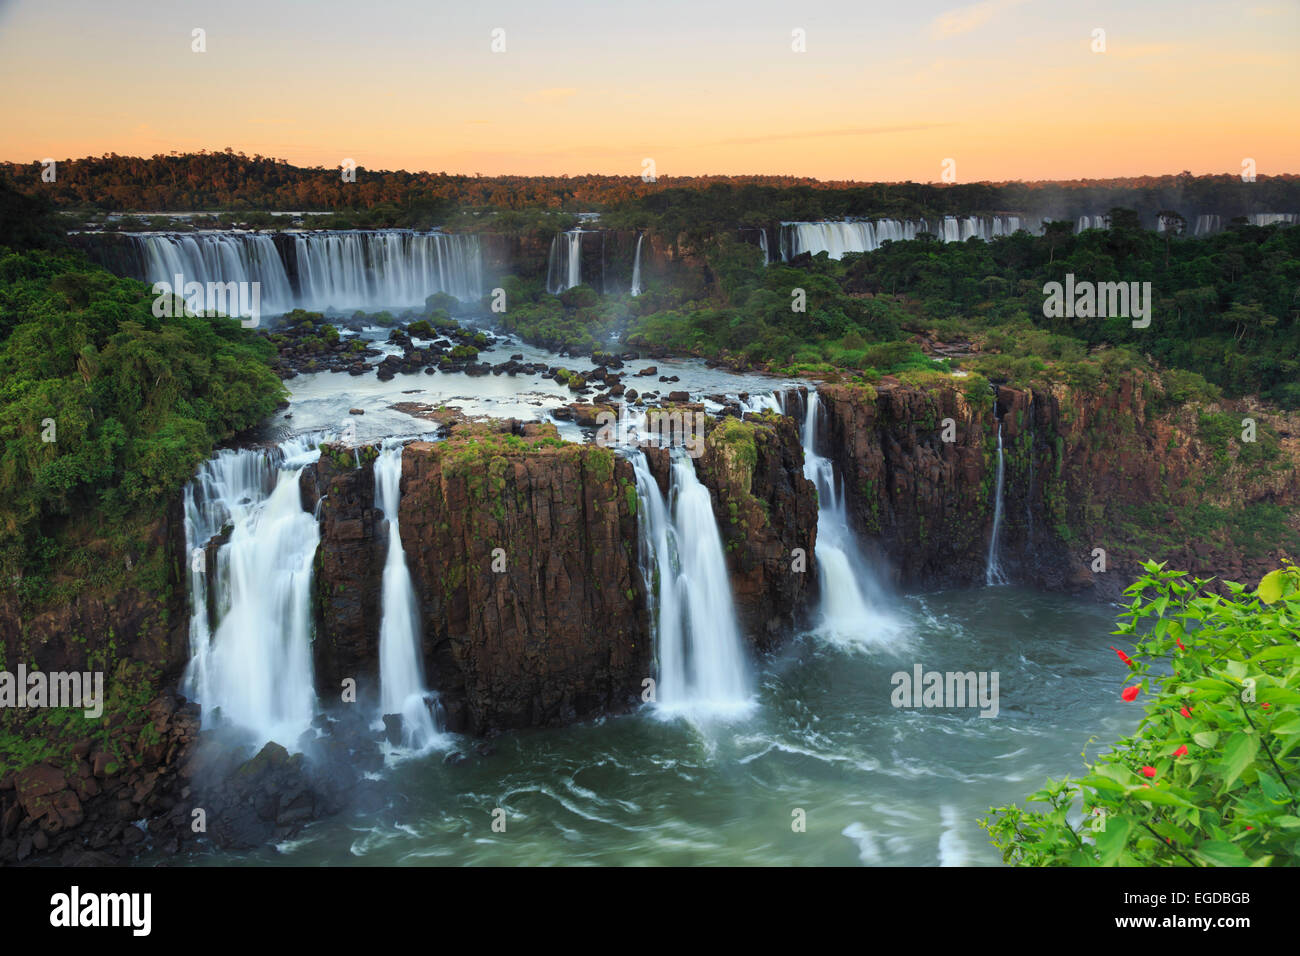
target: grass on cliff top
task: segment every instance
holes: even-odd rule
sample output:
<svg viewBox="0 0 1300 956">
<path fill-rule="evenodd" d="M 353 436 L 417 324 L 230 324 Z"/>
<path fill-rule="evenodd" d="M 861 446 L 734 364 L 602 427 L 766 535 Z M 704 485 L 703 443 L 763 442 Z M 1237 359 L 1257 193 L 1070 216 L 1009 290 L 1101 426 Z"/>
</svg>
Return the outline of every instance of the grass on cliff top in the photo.
<svg viewBox="0 0 1300 956">
<path fill-rule="evenodd" d="M 81 708 L 0 708 L 0 776 L 41 763 L 49 763 L 66 772 L 71 771 L 76 761 L 72 750 L 79 741 L 90 740 L 92 753 L 99 748 L 114 756 L 107 772 L 113 773 L 127 761 L 121 746 L 126 727 L 141 723 L 138 737 L 146 745 L 155 744 L 159 738 L 148 716 L 147 707 L 154 697 L 159 674 L 147 665 L 121 659 L 111 666 L 104 664 L 106 656 L 93 657 L 86 670 L 104 672 L 103 711 L 99 718 L 87 718 Z"/>
</svg>

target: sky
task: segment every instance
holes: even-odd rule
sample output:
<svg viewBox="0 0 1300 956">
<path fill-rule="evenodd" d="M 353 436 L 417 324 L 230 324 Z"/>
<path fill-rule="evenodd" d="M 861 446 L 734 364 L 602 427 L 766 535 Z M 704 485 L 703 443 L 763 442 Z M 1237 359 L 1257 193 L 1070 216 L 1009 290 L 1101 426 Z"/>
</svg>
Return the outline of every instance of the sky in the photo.
<svg viewBox="0 0 1300 956">
<path fill-rule="evenodd" d="M 526 175 L 641 174 L 648 158 L 662 175 L 777 174 L 868 181 L 941 181 L 947 159 L 956 182 L 1093 178 L 1172 173 L 1238 172 L 1249 157 L 1260 174 L 1300 173 L 1300 0 L 1204 3 L 1193 0 L 983 0 L 976 2 L 821 0 L 798 2 L 692 0 L 447 2 L 443 0 L 0 0 L 0 160 L 27 162 L 113 153 L 136 155 L 226 148 L 334 168 L 348 158 L 367 168 Z M 194 30 L 203 30 L 204 52 L 195 52 Z"/>
</svg>

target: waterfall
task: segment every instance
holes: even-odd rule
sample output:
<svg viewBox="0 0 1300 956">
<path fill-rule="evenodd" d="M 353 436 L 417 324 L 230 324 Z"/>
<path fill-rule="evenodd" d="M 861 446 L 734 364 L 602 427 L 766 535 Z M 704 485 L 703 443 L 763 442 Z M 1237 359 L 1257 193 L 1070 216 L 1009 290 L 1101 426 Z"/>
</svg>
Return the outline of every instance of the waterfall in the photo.
<svg viewBox="0 0 1300 956">
<path fill-rule="evenodd" d="M 548 258 L 548 270 L 547 291 L 551 294 L 557 294 L 580 284 L 582 260 L 581 245 L 584 230 L 575 229 L 556 235 L 553 239 Z"/>
<path fill-rule="evenodd" d="M 635 297 L 641 295 L 641 252 L 644 233 L 638 235 L 635 251 L 633 270 L 630 291 L 631 296 Z"/>
<path fill-rule="evenodd" d="M 484 289 L 478 236 L 389 230 L 385 231 L 347 231 L 295 234 L 278 244 L 268 235 L 236 233 L 207 233 L 191 235 L 148 234 L 134 236 L 146 282 L 173 282 L 178 273 L 187 282 L 259 282 L 262 312 L 275 314 L 301 308 L 315 311 L 422 307 L 428 295 L 443 291 L 463 300 L 478 300 Z M 292 249 L 292 262 L 287 263 L 280 251 Z"/>
<path fill-rule="evenodd" d="M 259 283 L 260 308 L 267 313 L 286 312 L 294 307 L 294 295 L 286 269 L 271 238 L 264 235 L 234 234 L 199 234 L 195 235 L 144 235 L 132 237 L 144 269 L 143 280 L 147 283 L 165 282 L 174 285 L 176 275 L 182 276 L 185 283 L 196 282 L 205 285 L 210 282 Z"/>
<path fill-rule="evenodd" d="M 1005 585 L 1008 582 L 1001 568 L 999 558 L 999 541 L 1003 512 L 1004 470 L 1005 465 L 1003 448 L 1001 422 L 999 420 L 997 431 L 997 465 L 994 520 L 990 541 L 986 569 L 986 586 Z"/>
<path fill-rule="evenodd" d="M 759 230 L 760 234 L 760 248 L 763 255 L 764 265 L 770 264 L 771 260 L 768 241 L 767 231 L 767 227 L 763 227 Z"/>
<path fill-rule="evenodd" d="M 219 710 L 223 721 L 252 732 L 260 742 L 272 740 L 291 747 L 311 724 L 316 704 L 310 644 L 312 637 L 311 600 L 312 565 L 319 538 L 318 520 L 302 508 L 299 480 L 304 467 L 319 455 L 308 439 L 293 439 L 272 450 L 223 450 L 203 464 L 184 492 L 186 541 L 190 556 L 191 624 L 191 659 L 184 678 L 185 693 L 203 705 L 205 724 Z M 229 525 L 229 539 L 218 547 L 214 580 L 210 581 L 201 548 Z"/>
<path fill-rule="evenodd" d="M 374 463 L 376 505 L 386 516 L 388 528 L 388 546 L 382 581 L 382 609 L 379 644 L 381 715 L 400 714 L 402 719 L 402 741 L 404 746 L 416 750 L 424 749 L 436 739 L 437 731 L 426 699 L 429 695 L 424 686 L 419 615 L 413 587 L 400 537 L 398 516 L 403 445 L 395 441 L 383 448 Z"/>
<path fill-rule="evenodd" d="M 666 504 L 643 452 L 637 449 L 630 456 L 635 475 L 640 517 L 641 568 L 650 595 L 649 610 L 654 629 L 658 670 L 657 699 L 660 709 L 671 712 L 733 713 L 748 709 L 752 693 L 733 602 L 723 549 L 707 488 L 698 480 L 692 460 L 677 448 L 673 452 L 669 496 Z"/>
<path fill-rule="evenodd" d="M 1249 220 L 1252 225 L 1259 226 L 1265 226 L 1279 223 L 1287 225 L 1293 224 L 1300 220 L 1300 215 L 1293 213 L 1256 213 L 1249 216 Z"/>
<path fill-rule="evenodd" d="M 848 253 L 875 251 L 886 241 L 905 241 L 915 239 L 919 234 L 930 231 L 926 220 L 877 219 L 857 221 L 783 222 L 780 229 L 781 257 L 784 261 L 805 252 L 815 255 L 825 252 L 832 259 L 839 259 Z M 1020 216 L 1012 215 L 944 217 L 938 237 L 945 242 L 958 242 L 973 237 L 986 241 L 999 236 L 1009 236 L 1024 225 Z"/>
<path fill-rule="evenodd" d="M 819 397 L 815 391 L 809 391 L 803 428 L 804 476 L 816 486 L 818 497 L 818 525 L 817 556 L 822 596 L 820 634 L 834 643 L 846 646 L 884 645 L 899 632 L 899 624 L 892 616 L 879 609 L 885 603 L 883 590 L 860 553 L 848 522 L 845 501 L 838 493 L 833 463 L 816 453 L 816 443 Z"/>
<path fill-rule="evenodd" d="M 477 300 L 484 292 L 478 236 L 440 233 L 417 233 L 397 230 L 377 232 L 342 232 L 297 234 L 293 238 L 299 286 L 298 307 L 318 311 L 351 308 L 368 309 L 422 307 L 429 296 L 442 291 L 462 300 Z"/>
</svg>

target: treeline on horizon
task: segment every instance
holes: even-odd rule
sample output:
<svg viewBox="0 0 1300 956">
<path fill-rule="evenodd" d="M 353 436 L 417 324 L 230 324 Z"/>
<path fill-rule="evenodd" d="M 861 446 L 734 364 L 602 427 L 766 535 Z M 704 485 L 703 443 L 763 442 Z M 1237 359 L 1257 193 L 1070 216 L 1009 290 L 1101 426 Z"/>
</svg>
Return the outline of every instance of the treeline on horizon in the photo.
<svg viewBox="0 0 1300 956">
<path fill-rule="evenodd" d="M 354 226 L 472 227 L 463 214 L 469 210 L 576 212 L 593 211 L 616 213 L 606 225 L 646 226 L 761 225 L 774 221 L 867 216 L 915 217 L 1013 212 L 1053 219 L 1095 215 L 1116 206 L 1133 209 L 1148 223 L 1162 210 L 1175 210 L 1190 220 L 1199 214 L 1217 214 L 1227 219 L 1256 212 L 1300 212 L 1300 175 L 1261 176 L 1251 184 L 1234 174 L 1195 176 L 1188 172 L 1169 175 L 1076 181 L 941 184 L 826 181 L 786 175 L 661 177 L 645 183 L 639 175 L 495 176 L 357 169 L 355 182 L 343 182 L 338 167 L 301 167 L 273 158 L 227 150 L 130 158 L 115 154 L 57 161 L 55 182 L 43 182 L 41 163 L 0 163 L 0 179 L 22 192 L 46 197 L 60 209 L 108 212 L 139 211 L 301 211 L 346 214 Z"/>
</svg>

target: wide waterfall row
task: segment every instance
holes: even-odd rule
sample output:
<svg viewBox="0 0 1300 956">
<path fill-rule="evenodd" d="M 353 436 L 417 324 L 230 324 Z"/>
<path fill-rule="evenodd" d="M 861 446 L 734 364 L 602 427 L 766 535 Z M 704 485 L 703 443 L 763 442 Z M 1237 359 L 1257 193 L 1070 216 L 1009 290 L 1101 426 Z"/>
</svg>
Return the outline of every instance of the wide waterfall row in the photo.
<svg viewBox="0 0 1300 956">
<path fill-rule="evenodd" d="M 164 282 L 174 286 L 179 275 L 184 283 L 197 282 L 205 285 L 211 282 L 259 283 L 260 308 L 267 313 L 282 313 L 292 310 L 296 300 L 295 292 L 276 246 L 269 235 L 203 234 L 199 235 L 141 235 L 132 237 L 142 263 L 142 279 L 149 284 Z M 172 289 L 177 295 L 182 294 L 180 289 Z"/>
<path fill-rule="evenodd" d="M 259 282 L 261 311 L 275 315 L 298 308 L 316 311 L 376 310 L 421 307 L 429 296 L 442 291 L 463 300 L 477 300 L 484 291 L 478 236 L 389 230 L 372 232 L 348 231 L 284 235 L 277 241 L 264 234 L 210 233 L 189 235 L 155 234 L 133 236 L 145 282 L 174 282 L 178 274 L 187 282 Z"/>
<path fill-rule="evenodd" d="M 662 494 L 644 453 L 638 449 L 631 453 L 639 502 L 641 566 L 647 586 L 658 665 L 657 701 L 661 709 L 671 712 L 723 714 L 743 711 L 750 706 L 752 692 L 721 541 L 708 490 L 697 478 L 693 461 L 679 449 L 674 450 L 667 502 Z"/>
<path fill-rule="evenodd" d="M 310 725 L 316 709 L 311 651 L 312 563 L 319 540 L 319 522 L 302 508 L 299 481 L 303 468 L 320 456 L 310 441 L 296 438 L 270 450 L 224 450 L 203 464 L 196 478 L 185 488 L 184 503 L 192 612 L 190 625 L 191 659 L 184 678 L 185 693 L 202 704 L 206 722 L 219 713 L 221 721 L 254 733 L 259 742 L 274 740 L 291 745 Z M 228 536 L 217 548 L 215 563 L 206 560 L 206 546 L 228 527 Z"/>
<path fill-rule="evenodd" d="M 992 238 L 1010 235 L 1029 224 L 1014 215 L 949 217 L 932 224 L 925 220 L 901 220 L 889 219 L 854 221 L 789 222 L 781 223 L 779 234 L 781 258 L 786 261 L 805 252 L 815 255 L 825 252 L 831 259 L 839 259 L 846 253 L 869 252 L 878 249 L 884 242 L 911 240 L 923 233 L 933 233 L 943 242 L 957 242 L 975 238 L 987 241 Z"/>
<path fill-rule="evenodd" d="M 294 237 L 301 307 L 314 310 L 351 308 L 420 307 L 430 295 L 443 291 L 461 300 L 477 300 L 484 292 L 479 244 L 477 236 L 394 231 L 299 234 Z"/>
</svg>

